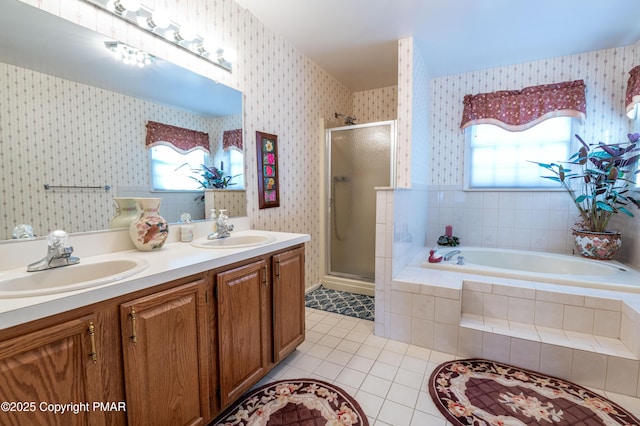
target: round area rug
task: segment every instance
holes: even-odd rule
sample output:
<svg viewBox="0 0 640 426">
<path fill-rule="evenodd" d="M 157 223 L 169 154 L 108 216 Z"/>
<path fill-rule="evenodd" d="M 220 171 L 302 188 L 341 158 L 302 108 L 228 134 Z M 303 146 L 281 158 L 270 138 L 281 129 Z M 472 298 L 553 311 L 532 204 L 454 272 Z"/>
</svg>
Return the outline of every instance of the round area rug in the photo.
<svg viewBox="0 0 640 426">
<path fill-rule="evenodd" d="M 447 362 L 436 367 L 429 380 L 429 393 L 440 412 L 454 425 L 537 425 L 541 424 L 570 426 L 577 425 L 640 425 L 640 421 L 622 407 L 587 389 L 567 381 L 509 365 L 483 359 L 467 359 Z"/>
<path fill-rule="evenodd" d="M 290 426 L 298 425 L 309 426 L 323 425 L 332 426 L 369 426 L 368 419 L 357 402 L 345 391 L 334 385 L 314 379 L 297 379 L 293 380 L 283 380 L 270 383 L 248 392 L 214 421 L 213 426 L 249 425 Z"/>
</svg>

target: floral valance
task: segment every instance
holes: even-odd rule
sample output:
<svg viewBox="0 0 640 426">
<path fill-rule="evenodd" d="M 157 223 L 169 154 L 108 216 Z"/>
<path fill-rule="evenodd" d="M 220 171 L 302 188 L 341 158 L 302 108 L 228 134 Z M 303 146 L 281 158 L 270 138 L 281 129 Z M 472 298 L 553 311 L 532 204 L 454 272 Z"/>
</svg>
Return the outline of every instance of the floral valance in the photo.
<svg viewBox="0 0 640 426">
<path fill-rule="evenodd" d="M 640 102 L 640 65 L 633 67 L 629 73 L 629 77 L 626 94 L 625 102 L 627 114 L 630 119 L 635 119 L 638 115 L 638 110 Z"/>
<path fill-rule="evenodd" d="M 181 152 L 189 152 L 196 149 L 200 149 L 209 152 L 210 150 L 209 136 L 207 133 L 165 124 L 152 121 L 148 121 L 146 125 L 147 130 L 146 141 L 146 146 L 150 147 L 163 144 L 170 145 L 175 149 Z"/>
<path fill-rule="evenodd" d="M 572 117 L 584 119 L 586 115 L 585 85 L 583 79 L 565 82 L 528 87 L 521 90 L 509 90 L 465 96 L 461 129 L 477 124 L 493 124 L 510 131 L 520 131 L 528 129 L 546 119 L 554 117 Z"/>
<path fill-rule="evenodd" d="M 225 150 L 231 148 L 238 149 L 236 150 L 243 151 L 243 144 L 242 129 L 236 129 L 234 130 L 228 130 L 223 132 L 223 149 Z"/>
</svg>

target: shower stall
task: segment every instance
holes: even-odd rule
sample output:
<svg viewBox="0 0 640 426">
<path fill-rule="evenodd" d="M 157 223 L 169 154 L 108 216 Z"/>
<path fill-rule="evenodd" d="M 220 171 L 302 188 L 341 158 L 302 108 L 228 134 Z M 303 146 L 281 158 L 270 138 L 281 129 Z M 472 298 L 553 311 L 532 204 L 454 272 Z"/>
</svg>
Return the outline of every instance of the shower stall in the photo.
<svg viewBox="0 0 640 426">
<path fill-rule="evenodd" d="M 326 188 L 328 195 L 326 218 L 327 229 L 326 242 L 326 272 L 324 283 L 325 287 L 373 295 L 375 275 L 376 187 L 389 187 L 395 185 L 395 159 L 396 121 L 385 121 L 375 123 L 356 125 L 327 129 L 326 136 L 327 181 Z"/>
</svg>

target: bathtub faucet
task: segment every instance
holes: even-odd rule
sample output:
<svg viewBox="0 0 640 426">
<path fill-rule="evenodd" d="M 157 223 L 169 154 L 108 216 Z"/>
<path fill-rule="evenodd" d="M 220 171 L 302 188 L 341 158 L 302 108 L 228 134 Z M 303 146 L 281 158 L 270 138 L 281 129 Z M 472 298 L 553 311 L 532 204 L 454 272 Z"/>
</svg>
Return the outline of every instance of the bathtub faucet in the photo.
<svg viewBox="0 0 640 426">
<path fill-rule="evenodd" d="M 449 261 L 453 258 L 452 257 L 461 252 L 460 250 L 453 250 L 449 252 L 448 251 L 445 255 L 444 253 L 443 260 L 445 261 Z"/>
</svg>

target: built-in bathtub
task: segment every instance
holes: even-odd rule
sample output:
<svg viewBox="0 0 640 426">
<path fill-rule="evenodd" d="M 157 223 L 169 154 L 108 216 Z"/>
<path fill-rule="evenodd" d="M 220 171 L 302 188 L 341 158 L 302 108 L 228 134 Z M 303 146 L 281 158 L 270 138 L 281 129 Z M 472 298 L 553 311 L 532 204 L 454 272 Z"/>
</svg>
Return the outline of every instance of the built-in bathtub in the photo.
<svg viewBox="0 0 640 426">
<path fill-rule="evenodd" d="M 439 248 L 439 254 L 445 255 L 455 250 L 461 251 L 452 256 L 450 260 L 431 264 L 426 258 L 422 267 L 468 273 L 568 285 L 640 293 L 640 273 L 627 265 L 614 261 L 598 261 L 570 255 L 521 250 L 475 247 Z"/>
<path fill-rule="evenodd" d="M 466 247 L 439 247 L 441 255 L 459 249 L 449 262 L 428 264 L 429 248 L 424 248 L 394 274 L 389 284 L 376 289 L 376 305 L 385 310 L 376 314 L 376 322 L 385 320 L 381 326 L 376 323 L 377 334 L 436 351 L 453 354 L 462 358 L 486 358 L 508 363 L 616 393 L 640 397 L 640 274 L 636 270 L 616 261 L 593 261 L 575 256 L 504 249 Z M 458 256 L 464 256 L 466 265 L 455 265 Z"/>
</svg>

